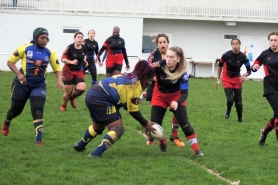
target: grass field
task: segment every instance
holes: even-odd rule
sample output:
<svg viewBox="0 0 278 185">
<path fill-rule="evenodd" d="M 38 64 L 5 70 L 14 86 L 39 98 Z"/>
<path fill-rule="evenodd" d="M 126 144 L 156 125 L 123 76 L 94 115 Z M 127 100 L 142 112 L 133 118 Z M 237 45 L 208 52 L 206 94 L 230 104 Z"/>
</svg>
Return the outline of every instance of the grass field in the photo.
<svg viewBox="0 0 278 185">
<path fill-rule="evenodd" d="M 243 93 L 243 123 L 238 123 L 234 106 L 229 119 L 223 118 L 226 107 L 226 101 L 222 87 L 215 91 L 215 79 L 201 79 L 189 78 L 190 88 L 187 104 L 189 119 L 197 134 L 199 143 L 205 157 L 196 159 L 181 130 L 179 136 L 187 145 L 183 148 L 178 148 L 168 140 L 171 130 L 171 123 L 172 113 L 168 111 L 164 119 L 163 126 L 167 134 L 168 146 L 168 153 L 161 153 L 157 142 L 152 146 L 146 146 L 144 137 L 140 134 L 141 126 L 125 111 L 121 110 L 125 126 L 125 133 L 121 139 L 104 153 L 102 158 L 88 158 L 87 155 L 102 141 L 102 135 L 95 138 L 88 146 L 86 152 L 78 153 L 73 150 L 72 145 L 80 139 L 91 122 L 89 114 L 84 102 L 84 95 L 76 99 L 78 107 L 75 111 L 70 106 L 66 112 L 59 111 L 63 92 L 55 88 L 55 75 L 51 73 L 47 75 L 47 100 L 44 115 L 45 124 L 44 125 L 43 146 L 35 146 L 35 136 L 29 102 L 26 105 L 22 114 L 13 120 L 8 138 L 0 135 L 0 185 L 17 184 L 25 184 L 86 185 L 96 184 L 101 185 L 111 184 L 120 185 L 172 185 L 222 185 L 240 181 L 240 185 L 260 185 L 277 184 L 276 178 L 278 169 L 277 164 L 277 148 L 274 132 L 270 133 L 267 140 L 268 146 L 259 148 L 258 143 L 260 131 L 266 124 L 273 113 L 267 101 L 262 97 L 263 85 L 261 81 L 248 81 L 244 84 Z M 1 85 L 0 90 L 0 120 L 3 121 L 10 106 L 10 87 L 14 74 L 10 72 L 0 72 Z M 144 116 L 150 119 L 150 106 L 148 101 L 139 106 Z M 90 75 L 86 75 L 88 89 L 90 85 Z M 209 173 L 209 168 L 214 173 Z M 104 77 L 99 75 L 99 79 Z"/>
</svg>

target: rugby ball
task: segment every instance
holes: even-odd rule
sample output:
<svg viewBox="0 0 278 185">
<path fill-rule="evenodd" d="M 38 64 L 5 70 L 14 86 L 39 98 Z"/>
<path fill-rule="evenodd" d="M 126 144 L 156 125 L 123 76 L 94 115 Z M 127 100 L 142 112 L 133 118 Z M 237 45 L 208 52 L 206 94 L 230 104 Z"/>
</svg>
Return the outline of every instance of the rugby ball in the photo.
<svg viewBox="0 0 278 185">
<path fill-rule="evenodd" d="M 145 133 L 146 135 L 155 139 L 159 139 L 160 140 L 165 138 L 165 134 L 164 129 L 158 124 L 156 123 L 151 126 L 157 130 L 153 132 L 155 133 L 151 132 L 153 131 L 147 131 L 146 129 Z"/>
</svg>

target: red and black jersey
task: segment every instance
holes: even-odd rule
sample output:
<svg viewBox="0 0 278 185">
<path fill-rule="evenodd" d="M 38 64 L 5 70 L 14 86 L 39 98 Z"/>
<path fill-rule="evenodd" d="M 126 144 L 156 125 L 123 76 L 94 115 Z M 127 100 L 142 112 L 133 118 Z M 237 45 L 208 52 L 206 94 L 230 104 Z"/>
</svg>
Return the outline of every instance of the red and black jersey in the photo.
<svg viewBox="0 0 278 185">
<path fill-rule="evenodd" d="M 265 76 L 278 76 L 278 52 L 274 52 L 269 48 L 261 53 L 257 59 L 255 60 L 253 65 L 256 64 L 261 65 L 259 66 L 264 65 Z"/>
<path fill-rule="evenodd" d="M 149 56 L 147 60 L 150 64 L 154 62 L 156 62 L 160 60 L 162 60 L 161 54 L 158 48 L 154 50 L 153 50 L 151 54 Z"/>
<path fill-rule="evenodd" d="M 107 54 L 118 54 L 122 53 L 124 57 L 125 63 L 127 64 L 129 63 L 128 60 L 125 46 L 125 42 L 123 38 L 119 37 L 110 36 L 104 43 L 98 54 L 98 56 L 102 56 L 100 55 L 104 52 L 103 51 L 107 50 Z"/>
<path fill-rule="evenodd" d="M 62 56 L 62 59 L 66 59 L 71 60 L 77 59 L 78 60 L 78 64 L 76 65 L 70 64 L 66 64 L 64 65 L 64 69 L 77 70 L 75 71 L 83 70 L 84 66 L 84 58 L 86 54 L 86 46 L 82 45 L 81 44 L 81 49 L 76 49 L 73 42 L 73 44 L 71 44 L 67 47 Z"/>
<path fill-rule="evenodd" d="M 87 47 L 86 54 L 87 59 L 91 59 L 94 60 L 94 54 L 98 55 L 99 48 L 98 43 L 98 42 L 94 40 L 92 41 L 89 39 L 85 39 L 84 41 L 85 43 L 86 49 Z"/>
<path fill-rule="evenodd" d="M 237 53 L 239 54 L 234 54 L 231 49 L 230 51 L 227 52 L 223 54 L 221 58 L 218 66 L 222 68 L 224 64 L 223 75 L 223 77 L 227 76 L 229 77 L 233 77 L 240 76 L 240 69 L 242 65 L 245 65 L 248 72 L 249 73 L 251 73 L 250 64 L 249 60 L 245 54 L 241 52 Z"/>
<path fill-rule="evenodd" d="M 184 73 L 181 77 L 181 78 L 174 81 L 167 79 L 167 75 L 164 71 L 163 68 L 167 68 L 166 64 L 166 60 L 160 60 L 160 61 L 152 63 L 152 67 L 155 69 L 156 79 L 156 84 L 159 90 L 164 93 L 172 93 L 181 90 L 188 90 L 188 76 L 187 72 Z M 172 73 L 176 72 L 175 71 L 174 69 L 173 71 L 169 71 Z"/>
</svg>

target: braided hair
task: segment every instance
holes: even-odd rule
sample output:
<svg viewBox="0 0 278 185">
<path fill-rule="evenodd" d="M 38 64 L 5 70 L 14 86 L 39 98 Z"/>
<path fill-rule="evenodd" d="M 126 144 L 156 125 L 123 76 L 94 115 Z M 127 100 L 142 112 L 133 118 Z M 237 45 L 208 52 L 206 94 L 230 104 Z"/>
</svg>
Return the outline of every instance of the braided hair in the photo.
<svg viewBox="0 0 278 185">
<path fill-rule="evenodd" d="M 154 70 L 149 64 L 146 60 L 139 60 L 135 66 L 133 71 L 131 73 L 124 75 L 131 78 L 135 78 L 139 79 L 143 90 L 144 89 L 149 85 L 149 84 L 148 80 L 153 78 L 155 76 L 155 72 Z"/>
</svg>

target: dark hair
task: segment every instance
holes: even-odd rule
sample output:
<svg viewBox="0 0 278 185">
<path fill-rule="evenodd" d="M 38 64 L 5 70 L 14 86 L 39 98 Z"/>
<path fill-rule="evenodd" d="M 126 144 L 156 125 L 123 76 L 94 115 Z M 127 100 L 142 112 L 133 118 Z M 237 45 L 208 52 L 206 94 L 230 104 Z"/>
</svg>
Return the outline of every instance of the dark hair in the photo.
<svg viewBox="0 0 278 185">
<path fill-rule="evenodd" d="M 148 80 L 149 79 L 154 77 L 155 76 L 155 72 L 154 70 L 149 64 L 146 60 L 139 60 L 135 66 L 133 71 L 125 75 L 129 78 L 138 78 L 140 81 L 142 88 L 144 89 L 149 85 Z"/>
<path fill-rule="evenodd" d="M 74 34 L 74 39 L 78 34 L 82 34 L 80 35 L 84 36 L 82 32 L 79 31 Z"/>
<path fill-rule="evenodd" d="M 169 39 L 169 38 L 166 34 L 162 33 L 163 34 L 159 34 L 156 36 L 151 36 L 151 38 L 153 38 L 152 42 L 156 45 L 158 45 L 158 39 L 161 37 L 165 37 L 168 43 L 170 42 Z"/>
<path fill-rule="evenodd" d="M 270 36 L 274 35 L 278 36 L 278 32 L 272 32 L 268 34 L 268 41 L 270 38 Z"/>
<path fill-rule="evenodd" d="M 237 40 L 241 46 L 241 42 L 238 38 L 234 38 L 231 40 L 231 44 L 232 46 L 232 42 L 235 40 Z"/>
</svg>

